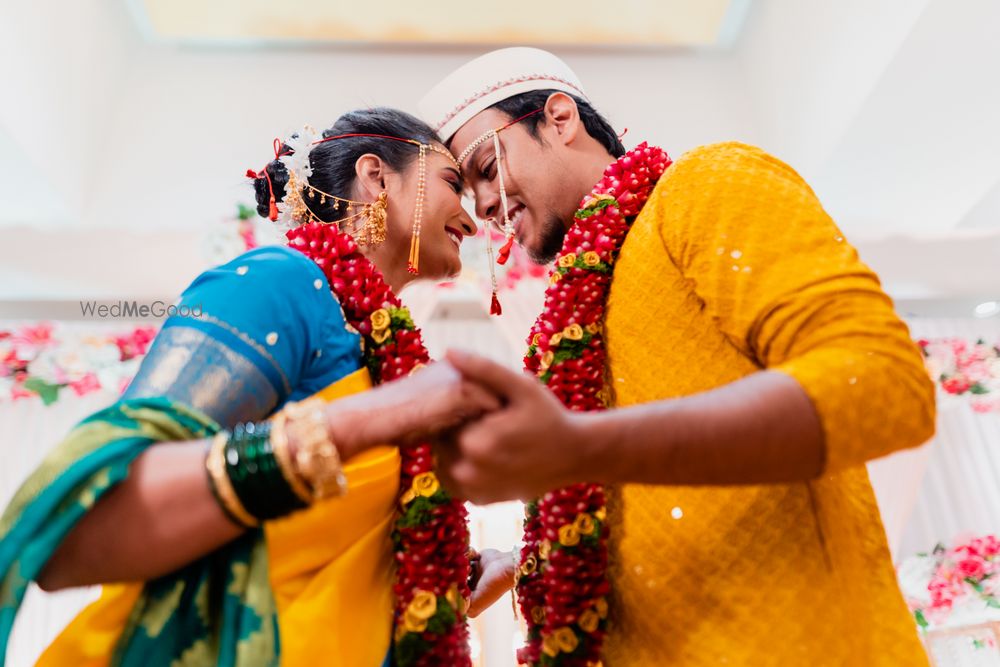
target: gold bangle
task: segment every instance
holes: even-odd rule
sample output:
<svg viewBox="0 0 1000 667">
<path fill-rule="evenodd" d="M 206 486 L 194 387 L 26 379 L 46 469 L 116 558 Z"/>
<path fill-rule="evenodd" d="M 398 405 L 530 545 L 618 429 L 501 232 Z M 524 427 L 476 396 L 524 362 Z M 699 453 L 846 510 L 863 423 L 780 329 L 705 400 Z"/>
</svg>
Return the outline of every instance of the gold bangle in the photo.
<svg viewBox="0 0 1000 667">
<path fill-rule="evenodd" d="M 298 473 L 306 482 L 312 491 L 312 499 L 317 500 L 325 498 L 344 496 L 347 492 L 347 480 L 345 476 L 337 447 L 330 437 L 324 412 L 325 402 L 319 398 L 312 398 L 301 402 L 288 404 L 284 409 L 287 419 L 284 427 L 286 434 L 293 434 L 297 445 L 295 457 L 295 466 Z"/>
<path fill-rule="evenodd" d="M 275 415 L 272 419 L 270 438 L 273 453 L 283 476 L 296 496 L 306 503 L 313 502 L 314 497 L 305 481 L 296 469 L 289 449 L 287 429 L 288 421 L 288 414 L 283 410 Z"/>
<path fill-rule="evenodd" d="M 213 483 L 216 495 L 224 510 L 233 518 L 247 527 L 256 527 L 261 523 L 245 509 L 239 499 L 226 472 L 225 449 L 229 435 L 225 430 L 214 436 L 205 464 L 209 475 Z"/>
</svg>

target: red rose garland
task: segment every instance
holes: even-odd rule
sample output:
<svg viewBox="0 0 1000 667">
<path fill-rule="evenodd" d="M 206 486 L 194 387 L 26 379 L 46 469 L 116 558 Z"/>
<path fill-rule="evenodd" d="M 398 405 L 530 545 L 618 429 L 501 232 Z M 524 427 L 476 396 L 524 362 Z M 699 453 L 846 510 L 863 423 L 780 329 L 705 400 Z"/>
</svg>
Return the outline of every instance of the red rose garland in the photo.
<svg viewBox="0 0 1000 667">
<path fill-rule="evenodd" d="M 393 535 L 397 570 L 395 592 L 395 662 L 401 666 L 470 666 L 468 630 L 465 620 L 465 601 L 470 597 L 467 514 L 463 503 L 452 499 L 440 486 L 433 470 L 431 445 L 425 443 L 401 448 L 400 512 Z M 428 353 L 408 311 L 395 296 L 376 267 L 360 253 L 354 240 L 335 226 L 311 222 L 288 231 L 289 245 L 314 261 L 323 272 L 350 325 L 360 332 L 365 342 L 365 360 L 375 384 L 402 378 L 429 362 Z"/>
<path fill-rule="evenodd" d="M 643 143 L 608 167 L 602 179 L 581 203 L 550 277 L 543 311 L 531 330 L 525 364 L 570 410 L 591 411 L 605 409 L 611 399 L 605 383 L 606 354 L 603 335 L 603 320 L 615 262 L 634 217 L 639 213 L 671 160 L 663 150 Z M 548 493 L 526 506 L 525 544 L 522 548 L 517 587 L 521 610 L 528 626 L 528 644 L 517 652 L 519 662 L 534 665 L 584 666 L 599 663 L 606 629 L 610 585 L 607 579 L 607 528 L 604 487 L 594 484 L 578 484 Z"/>
</svg>

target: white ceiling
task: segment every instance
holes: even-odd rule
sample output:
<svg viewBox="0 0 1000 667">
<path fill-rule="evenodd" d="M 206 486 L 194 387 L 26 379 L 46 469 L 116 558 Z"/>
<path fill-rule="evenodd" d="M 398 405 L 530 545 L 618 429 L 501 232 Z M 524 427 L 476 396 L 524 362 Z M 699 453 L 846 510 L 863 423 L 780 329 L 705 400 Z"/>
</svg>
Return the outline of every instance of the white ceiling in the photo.
<svg viewBox="0 0 1000 667">
<path fill-rule="evenodd" d="M 323 0 L 212 0 L 134 0 L 132 4 L 136 17 L 150 39 L 186 44 L 306 44 L 317 45 L 350 43 L 405 44 L 460 44 L 469 45 L 526 43 L 556 45 L 649 45 L 679 47 L 711 47 L 732 36 L 742 19 L 748 0 L 659 0 L 655 3 L 644 0 L 616 0 L 612 18 L 606 0 L 575 0 L 571 3 L 507 0 L 495 6 L 456 3 L 452 0 L 379 0 L 376 11 L 365 11 L 365 7 L 354 2 Z"/>
<path fill-rule="evenodd" d="M 656 21 L 674 30 L 657 36 L 663 47 L 619 48 L 551 47 L 577 70 L 597 104 L 632 143 L 649 138 L 676 154 L 701 143 L 736 138 L 761 145 L 799 169 L 846 232 L 895 292 L 908 298 L 1000 292 L 1000 274 L 972 270 L 970 257 L 988 264 L 1000 237 L 1000 54 L 1000 3 L 992 0 L 757 0 L 753 2 L 659 3 L 641 34 L 653 35 Z M 310 0 L 289 3 L 134 0 L 20 3 L 1 0 L 0 59 L 19 64 L 0 73 L 0 249 L 14 248 L 23 227 L 82 239 L 103 229 L 125 229 L 145 236 L 202 232 L 248 196 L 242 172 L 268 159 L 271 138 L 301 122 L 328 123 L 345 109 L 381 104 L 407 108 L 445 72 L 491 46 L 330 45 L 349 36 L 327 31 L 320 39 L 308 33 L 309 21 L 231 20 L 239 12 L 260 18 L 276 8 L 291 16 L 300 2 L 330 15 L 339 4 Z M 480 13 L 445 19 L 422 3 L 399 3 L 419 9 L 439 31 L 467 20 L 497 26 Z M 567 23 L 551 19 L 553 42 L 570 33 Z M 17 276 L 39 263 L 21 255 Z M 394 36 L 385 24 L 383 34 L 364 37 L 378 42 Z M 640 3 L 619 2 L 622 12 L 633 11 Z"/>
</svg>

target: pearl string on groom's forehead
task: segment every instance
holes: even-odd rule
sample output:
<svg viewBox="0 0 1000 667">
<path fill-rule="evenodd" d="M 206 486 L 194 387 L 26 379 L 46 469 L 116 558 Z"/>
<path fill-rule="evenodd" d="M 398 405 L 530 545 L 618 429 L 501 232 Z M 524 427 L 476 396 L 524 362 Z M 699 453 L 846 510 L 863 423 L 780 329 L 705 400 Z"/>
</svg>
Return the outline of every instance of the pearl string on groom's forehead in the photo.
<svg viewBox="0 0 1000 667">
<path fill-rule="evenodd" d="M 460 67 L 432 88 L 419 104 L 420 114 L 427 123 L 436 130 L 446 145 L 461 127 L 479 113 L 499 102 L 519 94 L 537 90 L 556 90 L 587 99 L 581 81 L 565 62 L 547 51 L 525 47 L 513 47 L 490 52 Z M 458 163 L 462 165 L 477 147 L 492 140 L 497 169 L 498 186 L 503 219 L 499 226 L 505 238 L 496 263 L 505 264 L 514 244 L 515 230 L 510 218 L 504 169 L 501 157 L 500 132 L 533 115 L 542 113 L 544 109 L 537 109 L 480 135 L 458 153 Z M 497 294 L 497 284 L 493 259 L 492 235 L 488 227 L 485 231 L 493 295 L 490 313 L 499 315 L 501 310 Z"/>
</svg>

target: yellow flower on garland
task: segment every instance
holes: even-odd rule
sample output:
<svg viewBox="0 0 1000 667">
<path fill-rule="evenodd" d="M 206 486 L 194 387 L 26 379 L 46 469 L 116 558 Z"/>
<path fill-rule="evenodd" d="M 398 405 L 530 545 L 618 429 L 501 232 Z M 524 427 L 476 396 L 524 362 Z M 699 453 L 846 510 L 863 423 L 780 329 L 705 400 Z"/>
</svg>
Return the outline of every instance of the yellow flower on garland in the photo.
<svg viewBox="0 0 1000 667">
<path fill-rule="evenodd" d="M 391 323 L 391 317 L 389 313 L 386 309 L 379 309 L 371 314 L 370 318 L 374 331 L 380 331 L 388 328 Z"/>
<path fill-rule="evenodd" d="M 553 658 L 559 655 L 560 649 L 559 645 L 554 635 L 549 635 L 544 637 L 542 643 L 542 652 Z"/>
<path fill-rule="evenodd" d="M 534 554 L 529 554 L 519 568 L 520 574 L 523 576 L 529 576 L 537 570 L 537 560 Z"/>
<path fill-rule="evenodd" d="M 582 327 L 578 324 L 575 323 L 570 325 L 563 330 L 562 335 L 569 340 L 578 341 L 582 339 L 584 332 Z"/>
<path fill-rule="evenodd" d="M 408 610 L 403 617 L 403 627 L 407 632 L 420 633 L 426 631 L 427 627 L 428 619 L 415 616 Z"/>
<path fill-rule="evenodd" d="M 597 252 L 592 251 L 588 251 L 584 253 L 583 258 L 584 264 L 591 267 L 596 266 L 600 263 L 600 257 Z"/>
<path fill-rule="evenodd" d="M 597 613 L 601 619 L 607 618 L 609 609 L 608 608 L 608 604 L 606 598 L 602 597 L 595 600 L 594 605 L 594 609 Z"/>
<path fill-rule="evenodd" d="M 596 528 L 595 522 L 592 516 L 585 513 L 581 513 L 576 518 L 574 525 L 578 532 L 582 535 L 589 535 L 593 534 Z"/>
<path fill-rule="evenodd" d="M 593 633 L 599 627 L 600 617 L 596 611 L 592 609 L 588 609 L 581 614 L 577 623 L 581 629 L 588 633 Z"/>
<path fill-rule="evenodd" d="M 391 335 L 391 330 L 388 328 L 372 332 L 372 338 L 376 344 L 381 344 L 387 341 Z"/>
<path fill-rule="evenodd" d="M 557 629 L 553 635 L 560 650 L 567 653 L 572 653 L 579 646 L 579 640 L 575 632 L 570 627 L 562 627 Z"/>
<path fill-rule="evenodd" d="M 416 498 L 416 493 L 411 486 L 411 488 L 406 490 L 401 496 L 399 501 L 401 505 L 404 509 L 408 505 Z"/>
<path fill-rule="evenodd" d="M 536 347 L 540 344 L 541 334 L 537 333 L 533 335 L 531 343 L 532 346 Z"/>
<path fill-rule="evenodd" d="M 542 560 L 548 560 L 550 555 L 552 546 L 550 541 L 546 539 L 542 541 L 539 545 L 539 555 Z"/>
<path fill-rule="evenodd" d="M 549 343 L 552 347 L 557 346 L 561 343 L 563 336 L 561 333 L 555 333 L 550 337 Z"/>
<path fill-rule="evenodd" d="M 577 257 L 575 253 L 567 253 L 567 254 L 560 256 L 558 260 L 558 266 L 561 268 L 569 268 L 573 267 L 576 261 Z"/>
<path fill-rule="evenodd" d="M 545 614 L 544 607 L 540 606 L 537 606 L 531 609 L 531 614 L 533 622 L 537 625 L 542 625 L 545 620 Z"/>
<path fill-rule="evenodd" d="M 425 497 L 432 497 L 440 488 L 440 483 L 433 472 L 425 472 L 414 477 L 412 484 L 412 490 L 417 495 Z"/>
<path fill-rule="evenodd" d="M 606 517 L 606 507 L 602 507 L 597 510 L 594 513 L 595 518 L 600 521 L 605 521 Z"/>
<path fill-rule="evenodd" d="M 433 592 L 416 589 L 414 595 L 407 608 L 406 614 L 411 615 L 417 619 L 428 619 L 434 616 L 437 611 L 437 597 Z"/>
<path fill-rule="evenodd" d="M 561 526 L 558 532 L 559 536 L 559 541 L 562 546 L 569 547 L 578 545 L 580 541 L 580 533 L 574 524 L 568 524 Z"/>
<path fill-rule="evenodd" d="M 550 367 L 554 360 L 554 354 L 551 350 L 544 353 L 541 360 L 541 369 L 546 370 Z"/>
<path fill-rule="evenodd" d="M 611 395 L 607 388 L 603 388 L 596 393 L 596 398 L 606 407 L 610 406 L 611 402 Z"/>
<path fill-rule="evenodd" d="M 560 273 L 556 272 L 551 274 L 549 279 L 550 283 L 550 284 L 554 285 L 555 284 L 561 280 L 562 276 Z"/>
<path fill-rule="evenodd" d="M 596 334 L 600 332 L 600 325 L 597 323 L 593 323 L 586 326 L 587 331 L 592 334 Z"/>
<path fill-rule="evenodd" d="M 459 610 L 459 601 L 460 599 L 457 585 L 453 583 L 446 593 L 445 597 L 449 603 L 455 610 Z"/>
</svg>

